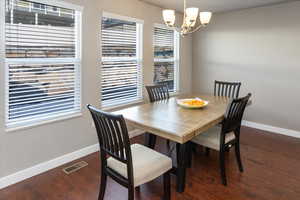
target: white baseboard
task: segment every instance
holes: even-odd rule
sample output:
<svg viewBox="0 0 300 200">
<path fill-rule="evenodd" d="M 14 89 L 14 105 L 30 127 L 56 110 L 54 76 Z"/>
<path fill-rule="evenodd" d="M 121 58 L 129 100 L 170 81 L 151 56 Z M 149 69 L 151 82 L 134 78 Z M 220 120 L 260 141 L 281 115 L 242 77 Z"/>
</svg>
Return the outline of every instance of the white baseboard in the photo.
<svg viewBox="0 0 300 200">
<path fill-rule="evenodd" d="M 4 188 L 10 185 L 20 182 L 24 180 L 45 172 L 54 168 L 55 168 L 72 161 L 88 155 L 95 152 L 99 151 L 99 147 L 98 143 L 93 145 L 89 146 L 71 153 L 62 156 L 36 165 L 26 169 L 20 171 L 2 178 L 0 178 L 0 189 Z M 133 129 L 135 130 L 129 132 L 129 134 L 130 138 L 131 138 L 135 137 L 144 133 L 145 132 L 137 129 Z"/>
<path fill-rule="evenodd" d="M 254 122 L 248 121 L 243 120 L 242 125 L 245 126 L 262 130 L 278 134 L 289 136 L 297 138 L 300 138 L 300 132 L 298 131 L 276 127 L 268 125 L 258 123 Z"/>
<path fill-rule="evenodd" d="M 48 161 L 39 164 L 29 168 L 20 171 L 2 178 L 0 178 L 0 189 L 4 188 L 8 186 L 24 180 L 42 173 L 54 168 L 55 168 L 67 163 L 85 156 L 98 151 L 99 149 L 99 145 L 95 144 L 76 151 Z"/>
<path fill-rule="evenodd" d="M 51 169 L 55 168 L 72 161 L 88 155 L 95 152 L 99 151 L 99 147 L 98 143 L 93 145 L 89 146 L 71 153 L 62 156 L 39 164 L 7 176 L 0 179 L 0 190 L 8 186 L 19 182 L 29 178 L 45 172 Z M 254 128 L 271 132 L 284 135 L 293 137 L 300 138 L 300 132 L 298 131 L 281 128 L 253 122 L 243 120 L 242 124 L 244 126 Z M 142 131 L 138 130 L 134 130 L 129 133 L 130 138 L 134 137 L 143 133 Z"/>
</svg>

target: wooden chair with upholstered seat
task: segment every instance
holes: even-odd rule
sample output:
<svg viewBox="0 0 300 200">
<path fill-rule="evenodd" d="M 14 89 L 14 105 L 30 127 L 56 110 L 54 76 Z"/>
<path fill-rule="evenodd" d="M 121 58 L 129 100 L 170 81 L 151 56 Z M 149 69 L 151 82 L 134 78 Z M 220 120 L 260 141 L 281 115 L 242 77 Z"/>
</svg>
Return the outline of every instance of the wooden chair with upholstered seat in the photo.
<svg viewBox="0 0 300 200">
<path fill-rule="evenodd" d="M 105 189 L 106 188 L 107 176 L 109 176 L 117 182 L 128 189 L 128 200 L 134 200 L 134 188 L 150 181 L 162 175 L 164 178 L 164 200 L 170 200 L 170 171 L 172 167 L 172 160 L 168 157 L 140 144 L 136 144 L 130 145 L 127 127 L 124 119 L 122 115 L 116 115 L 101 111 L 89 105 L 87 106 L 90 111 L 96 127 L 100 148 L 101 170 L 101 179 L 100 190 L 98 198 L 100 200 L 104 199 Z"/>
<path fill-rule="evenodd" d="M 241 82 L 233 82 L 219 81 L 215 80 L 214 85 L 214 96 L 222 96 L 232 98 L 238 98 L 239 96 L 240 89 L 241 85 Z M 211 148 L 206 147 L 205 149 L 206 155 L 209 155 L 210 149 Z M 226 151 L 229 152 L 229 148 L 227 148 Z"/>
<path fill-rule="evenodd" d="M 167 84 L 161 84 L 157 85 L 151 86 L 146 86 L 146 89 L 148 93 L 150 102 L 154 102 L 156 101 L 169 99 L 170 97 L 168 86 Z"/>
<path fill-rule="evenodd" d="M 149 98 L 150 102 L 152 103 L 156 101 L 160 101 L 169 99 L 170 97 L 168 86 L 167 84 L 158 84 L 160 85 L 146 86 L 146 88 Z M 148 147 L 153 148 L 155 147 L 156 140 L 156 136 L 152 134 L 147 132 L 146 135 L 146 139 L 145 141 Z M 168 147 L 170 146 L 170 142 L 168 139 L 167 142 Z"/>
<path fill-rule="evenodd" d="M 239 95 L 241 84 L 240 82 L 232 82 L 218 81 L 216 80 L 214 84 L 214 96 L 222 96 L 232 98 L 238 98 L 239 96 Z"/>
<path fill-rule="evenodd" d="M 219 151 L 220 167 L 221 178 L 224 185 L 227 185 L 225 170 L 225 154 L 226 148 L 229 148 L 229 146 L 234 146 L 235 148 L 236 157 L 240 171 L 243 172 L 243 168 L 241 159 L 240 154 L 240 134 L 241 122 L 243 117 L 244 111 L 251 96 L 251 94 L 249 94 L 242 98 L 236 99 L 232 99 L 227 109 L 224 120 L 222 121 L 221 126 L 216 126 L 203 133 L 200 134 L 193 139 L 192 142 L 203 146 L 212 149 Z"/>
</svg>

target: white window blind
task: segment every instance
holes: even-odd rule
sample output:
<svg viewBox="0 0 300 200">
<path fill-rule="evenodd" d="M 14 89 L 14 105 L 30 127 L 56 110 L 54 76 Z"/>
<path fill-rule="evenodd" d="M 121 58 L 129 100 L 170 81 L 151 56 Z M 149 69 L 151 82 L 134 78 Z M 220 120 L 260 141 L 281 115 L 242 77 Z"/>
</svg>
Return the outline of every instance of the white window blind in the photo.
<svg viewBox="0 0 300 200">
<path fill-rule="evenodd" d="M 155 25 L 154 30 L 154 81 L 153 79 L 154 84 L 167 84 L 171 92 L 178 92 L 178 80 L 179 54 L 179 37 L 178 33 L 173 30 L 168 29 L 170 28 L 165 28 L 160 25 Z"/>
<path fill-rule="evenodd" d="M 102 107 L 110 107 L 142 100 L 142 67 L 141 44 L 142 24 L 140 23 L 113 18 L 103 17 L 102 20 L 102 59 L 101 82 L 101 103 Z"/>
<path fill-rule="evenodd" d="M 5 9 L 5 51 L 6 57 L 5 61 L 6 71 L 6 127 L 12 128 L 34 124 L 47 120 L 76 113 L 80 113 L 81 107 L 80 82 L 80 19 L 81 15 L 79 11 L 71 9 L 31 2 L 24 0 L 6 0 Z"/>
</svg>

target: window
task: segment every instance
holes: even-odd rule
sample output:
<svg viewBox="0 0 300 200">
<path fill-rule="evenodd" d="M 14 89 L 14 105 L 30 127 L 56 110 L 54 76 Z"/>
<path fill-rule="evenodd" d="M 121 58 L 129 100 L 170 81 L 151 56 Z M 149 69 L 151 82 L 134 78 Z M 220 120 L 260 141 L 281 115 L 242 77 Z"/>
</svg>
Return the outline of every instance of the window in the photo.
<svg viewBox="0 0 300 200">
<path fill-rule="evenodd" d="M 142 39 L 142 22 L 133 21 L 133 20 L 122 19 L 119 17 L 104 15 L 102 19 L 102 59 L 101 82 L 101 103 L 102 107 L 108 107 L 131 103 L 142 100 L 142 90 L 143 86 L 142 81 L 142 55 L 141 51 Z"/>
<path fill-rule="evenodd" d="M 71 115 L 81 113 L 80 76 L 81 56 L 80 52 L 81 30 L 80 24 L 81 14 L 79 9 L 64 8 L 76 16 L 65 16 L 61 17 L 49 14 L 42 14 L 33 9 L 25 10 L 16 5 L 25 5 L 29 1 L 21 0 L 6 0 L 5 29 L 5 56 L 6 78 L 6 126 L 9 128 L 14 128 L 31 125 L 48 120 L 57 119 L 58 116 L 65 117 Z M 33 3 L 34 7 L 44 8 L 45 5 L 37 3 Z M 47 4 L 47 8 L 57 9 L 57 7 Z"/>
<path fill-rule="evenodd" d="M 153 81 L 155 85 L 160 84 L 167 84 L 171 92 L 177 92 L 179 88 L 178 89 L 178 84 L 179 80 L 178 79 L 179 57 L 179 34 L 175 31 L 168 28 L 162 25 L 155 25 L 154 30 L 154 79 Z"/>
</svg>

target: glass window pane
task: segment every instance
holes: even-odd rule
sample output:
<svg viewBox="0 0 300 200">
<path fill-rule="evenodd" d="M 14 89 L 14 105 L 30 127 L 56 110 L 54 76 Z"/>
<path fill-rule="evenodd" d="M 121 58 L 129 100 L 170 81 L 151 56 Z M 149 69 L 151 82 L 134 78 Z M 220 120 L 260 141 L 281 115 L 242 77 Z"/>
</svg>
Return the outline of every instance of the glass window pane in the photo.
<svg viewBox="0 0 300 200">
<path fill-rule="evenodd" d="M 176 82 L 179 80 L 175 80 L 176 78 L 176 69 L 177 61 L 175 57 L 175 51 L 178 47 L 176 46 L 175 37 L 174 31 L 167 28 L 155 27 L 154 30 L 154 81 L 153 79 L 154 84 L 167 84 L 171 92 L 175 92 L 176 90 Z"/>
<path fill-rule="evenodd" d="M 59 16 L 48 13 L 39 13 L 34 10 L 27 10 L 19 9 L 19 7 L 15 7 L 12 5 L 18 5 L 15 3 L 27 3 L 23 1 L 10 0 L 9 2 L 6 17 L 6 58 L 52 58 L 75 57 L 75 20 L 74 16 Z M 43 8 L 43 4 L 34 3 L 33 6 Z M 51 6 L 47 6 L 49 7 L 58 9 L 57 7 Z M 75 12 L 70 9 L 70 13 Z M 27 6 L 32 4 L 23 4 Z"/>
<path fill-rule="evenodd" d="M 102 87 L 101 95 L 102 99 L 101 100 L 103 107 L 108 106 L 113 106 L 142 99 L 142 83 L 140 82 L 141 76 L 141 66 L 139 63 L 139 59 L 137 56 L 137 44 L 142 41 L 137 41 L 139 32 L 137 30 L 138 23 L 132 22 L 122 20 L 103 17 L 102 20 L 102 66 L 101 89 Z"/>
</svg>

